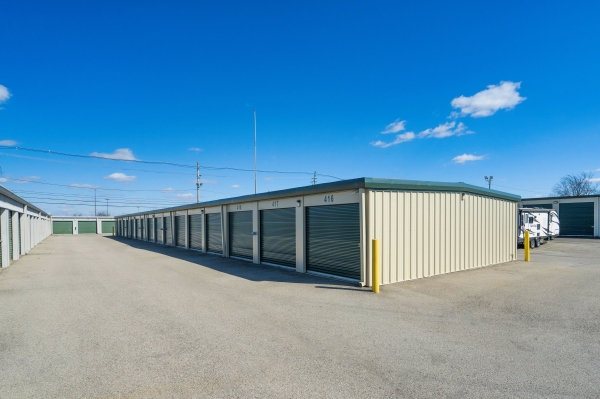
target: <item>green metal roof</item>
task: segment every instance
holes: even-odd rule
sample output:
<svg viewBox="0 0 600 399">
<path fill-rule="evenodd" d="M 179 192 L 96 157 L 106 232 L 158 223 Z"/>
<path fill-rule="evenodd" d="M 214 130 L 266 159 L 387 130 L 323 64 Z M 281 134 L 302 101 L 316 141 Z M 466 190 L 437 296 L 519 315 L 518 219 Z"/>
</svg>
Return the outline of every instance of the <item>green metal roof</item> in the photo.
<svg viewBox="0 0 600 399">
<path fill-rule="evenodd" d="M 291 197 L 315 194 L 364 188 L 374 190 L 385 190 L 435 192 L 462 192 L 517 202 L 522 198 L 516 195 L 459 182 L 453 183 L 393 179 L 367 178 L 353 179 L 294 188 L 211 201 L 155 210 L 122 215 L 116 217 L 127 217 L 173 211 L 192 209 L 200 207 L 204 207 L 254 201 L 267 200 L 285 197 Z"/>
<path fill-rule="evenodd" d="M 600 194 L 594 194 L 592 195 L 571 196 L 555 197 L 549 197 L 529 198 L 525 198 L 521 200 L 524 201 L 536 201 L 543 200 L 541 201 L 550 200 L 571 199 L 586 198 L 596 198 L 600 197 Z"/>
</svg>

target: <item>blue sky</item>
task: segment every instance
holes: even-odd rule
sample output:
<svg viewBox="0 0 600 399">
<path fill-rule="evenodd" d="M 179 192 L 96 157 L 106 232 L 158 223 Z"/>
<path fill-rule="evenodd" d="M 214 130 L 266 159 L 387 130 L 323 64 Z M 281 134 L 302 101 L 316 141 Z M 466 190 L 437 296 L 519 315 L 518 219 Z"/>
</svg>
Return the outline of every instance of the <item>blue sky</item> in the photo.
<svg viewBox="0 0 600 399">
<path fill-rule="evenodd" d="M 253 169 L 253 110 L 257 109 L 258 169 L 313 172 L 344 178 L 373 177 L 462 182 L 485 186 L 484 175 L 494 175 L 493 188 L 527 197 L 542 196 L 565 174 L 600 170 L 600 57 L 599 2 L 416 2 L 404 5 L 399 2 L 205 2 L 21 2 L 0 4 L 3 23 L 0 50 L 0 140 L 23 147 L 79 154 L 115 154 L 122 158 Z M 53 214 L 93 213 L 93 190 L 64 186 L 83 185 L 103 188 L 96 191 L 114 214 L 195 201 L 195 169 L 66 157 L 0 148 L 3 184 Z M 203 200 L 254 193 L 252 172 L 203 169 Z M 259 173 L 259 192 L 310 184 L 311 175 Z M 320 175 L 317 182 L 334 180 Z"/>
</svg>

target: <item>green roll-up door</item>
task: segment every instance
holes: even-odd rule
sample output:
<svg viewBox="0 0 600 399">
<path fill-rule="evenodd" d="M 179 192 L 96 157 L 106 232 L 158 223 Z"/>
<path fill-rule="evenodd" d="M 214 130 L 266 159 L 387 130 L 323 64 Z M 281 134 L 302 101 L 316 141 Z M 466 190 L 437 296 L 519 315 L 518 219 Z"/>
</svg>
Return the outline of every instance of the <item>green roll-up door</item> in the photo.
<svg viewBox="0 0 600 399">
<path fill-rule="evenodd" d="M 312 207 L 306 208 L 306 246 L 307 270 L 360 280 L 360 216 L 358 204 L 339 205 Z"/>
<path fill-rule="evenodd" d="M 188 220 L 189 224 L 189 231 L 190 249 L 203 250 L 203 236 L 202 238 L 203 230 L 202 221 L 203 215 L 199 214 L 194 215 L 190 215 Z"/>
<path fill-rule="evenodd" d="M 150 218 L 149 220 L 148 218 L 148 240 L 154 242 L 155 240 L 155 220 L 154 218 Z"/>
<path fill-rule="evenodd" d="M 135 220 L 136 224 L 136 239 L 141 240 L 142 238 L 142 220 L 138 219 Z"/>
<path fill-rule="evenodd" d="M 246 211 L 242 212 L 235 212 L 229 213 L 229 240 L 230 248 L 229 255 L 231 256 L 249 259 L 253 259 L 253 238 L 252 234 L 253 230 L 252 215 L 252 211 Z"/>
<path fill-rule="evenodd" d="M 165 217 L 165 233 L 166 245 L 173 245 L 172 224 L 171 218 L 172 217 L 169 216 Z"/>
<path fill-rule="evenodd" d="M 9 211 L 9 259 L 13 261 L 13 223 L 12 219 L 13 213 L 12 211 Z"/>
<path fill-rule="evenodd" d="M 578 203 L 559 203 L 560 236 L 594 236 L 594 202 L 580 202 Z"/>
<path fill-rule="evenodd" d="M 526 208 L 534 208 L 549 209 L 553 209 L 553 205 L 551 204 L 523 204 L 523 207 Z"/>
<path fill-rule="evenodd" d="M 101 227 L 103 235 L 104 234 L 112 234 L 113 230 L 113 229 L 115 226 L 115 222 L 113 221 L 102 221 Z"/>
<path fill-rule="evenodd" d="M 78 230 L 79 230 L 78 234 L 96 234 L 97 232 L 97 226 L 96 221 L 79 221 L 78 223 L 79 227 Z"/>
<path fill-rule="evenodd" d="M 185 247 L 185 222 L 186 216 L 184 215 L 182 216 L 175 216 L 175 220 L 176 246 L 181 247 Z"/>
<path fill-rule="evenodd" d="M 261 262 L 287 266 L 296 267 L 296 208 L 285 208 L 287 209 L 265 210 L 260 211 L 260 244 Z"/>
<path fill-rule="evenodd" d="M 223 252 L 222 238 L 221 225 L 221 213 L 214 213 L 212 214 L 206 214 L 207 245 L 207 252 L 222 254 Z"/>
<path fill-rule="evenodd" d="M 53 221 L 53 234 L 73 234 L 73 222 L 71 221 Z"/>
<path fill-rule="evenodd" d="M 156 219 L 156 242 L 163 244 L 164 242 L 164 230 L 163 223 L 164 219 L 163 217 L 159 217 L 157 218 Z"/>
<path fill-rule="evenodd" d="M 22 255 L 23 253 L 21 235 L 21 216 L 20 214 L 17 220 L 18 222 L 18 239 L 19 255 Z"/>
</svg>

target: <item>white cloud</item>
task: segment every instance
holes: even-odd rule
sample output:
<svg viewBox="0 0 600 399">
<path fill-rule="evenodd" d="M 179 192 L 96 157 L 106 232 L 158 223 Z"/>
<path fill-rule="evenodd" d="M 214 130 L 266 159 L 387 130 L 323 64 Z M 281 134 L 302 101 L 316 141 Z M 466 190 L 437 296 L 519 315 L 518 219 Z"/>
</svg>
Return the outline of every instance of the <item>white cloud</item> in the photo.
<svg viewBox="0 0 600 399">
<path fill-rule="evenodd" d="M 495 114 L 498 110 L 505 109 L 509 110 L 525 100 L 525 97 L 521 97 L 517 90 L 520 88 L 521 82 L 501 81 L 499 85 L 489 85 L 487 89 L 481 91 L 470 97 L 461 96 L 454 99 L 450 102 L 453 108 L 460 109 L 460 114 L 453 112 L 450 117 L 466 116 L 469 115 L 472 117 L 486 117 Z"/>
<path fill-rule="evenodd" d="M 235 184 L 231 186 L 231 188 L 235 188 L 236 189 L 241 188 L 241 186 L 237 184 Z"/>
<path fill-rule="evenodd" d="M 179 198 L 185 199 L 189 199 L 194 197 L 194 194 L 188 193 L 184 193 L 186 194 L 176 194 L 175 196 Z"/>
<path fill-rule="evenodd" d="M 79 188 L 89 188 L 91 189 L 95 188 L 99 188 L 98 186 L 94 186 L 89 184 L 71 184 L 70 187 Z"/>
<path fill-rule="evenodd" d="M 271 181 L 275 179 L 272 177 L 265 177 L 264 180 L 267 181 Z"/>
<path fill-rule="evenodd" d="M 587 179 L 587 181 L 595 183 L 598 182 L 600 182 L 600 178 L 590 178 L 592 179 Z"/>
<path fill-rule="evenodd" d="M 32 181 L 38 180 L 41 178 L 38 176 L 24 176 L 17 179 L 10 179 L 15 182 L 13 183 L 20 184 L 26 184 Z"/>
<path fill-rule="evenodd" d="M 379 140 L 371 143 L 372 146 L 383 148 L 387 148 L 401 143 L 413 140 L 416 136 L 414 132 L 407 132 L 405 133 L 399 134 L 397 135 L 395 140 L 391 142 L 386 142 Z"/>
<path fill-rule="evenodd" d="M 405 130 L 405 122 L 407 121 L 400 121 L 398 118 L 397 120 L 389 124 L 385 127 L 384 131 L 380 132 L 383 134 L 391 134 L 400 132 Z"/>
<path fill-rule="evenodd" d="M 10 146 L 8 147 L 16 146 L 17 144 L 17 142 L 13 140 L 0 140 L 0 146 Z"/>
<path fill-rule="evenodd" d="M 94 152 L 89 155 L 101 158 L 121 160 L 127 160 L 131 161 L 136 160 L 131 150 L 127 148 L 116 149 L 112 154 L 106 153 L 102 153 Z"/>
<path fill-rule="evenodd" d="M 442 124 L 432 129 L 427 129 L 423 131 L 418 134 L 418 138 L 442 138 L 449 137 L 457 135 L 472 134 L 473 132 L 468 130 L 466 126 L 461 121 L 457 126 L 455 121 Z"/>
<path fill-rule="evenodd" d="M 162 190 L 160 191 L 164 192 L 167 192 L 174 191 L 174 189 L 170 187 Z"/>
<path fill-rule="evenodd" d="M 454 163 L 462 164 L 467 163 L 465 162 L 484 160 L 485 156 L 479 156 L 471 154 L 465 154 L 467 153 L 460 155 L 453 158 Z"/>
<path fill-rule="evenodd" d="M 104 177 L 104 179 L 108 179 L 120 182 L 127 183 L 134 181 L 136 178 L 136 176 L 129 176 L 123 173 L 117 172 L 118 173 L 113 173 L 109 175 Z"/>
<path fill-rule="evenodd" d="M 192 151 L 199 152 L 203 151 L 203 149 L 196 147 L 192 147 L 187 150 Z"/>
<path fill-rule="evenodd" d="M 4 183 L 8 182 L 8 179 L 4 177 L 0 177 L 0 183 Z"/>
<path fill-rule="evenodd" d="M 0 104 L 4 103 L 5 102 L 11 97 L 11 93 L 9 92 L 8 88 L 2 85 L 0 85 Z"/>
</svg>

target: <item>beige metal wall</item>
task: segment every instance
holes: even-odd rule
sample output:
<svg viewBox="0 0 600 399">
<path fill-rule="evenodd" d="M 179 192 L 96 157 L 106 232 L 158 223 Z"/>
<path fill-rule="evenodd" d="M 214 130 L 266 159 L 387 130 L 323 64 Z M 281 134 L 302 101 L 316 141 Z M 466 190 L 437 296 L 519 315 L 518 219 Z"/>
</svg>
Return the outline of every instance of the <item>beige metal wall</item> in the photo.
<svg viewBox="0 0 600 399">
<path fill-rule="evenodd" d="M 366 284 L 371 286 L 371 263 L 370 244 L 372 239 L 379 239 L 381 247 L 381 285 L 480 267 L 514 260 L 516 256 L 516 221 L 517 203 L 504 200 L 463 193 L 383 191 L 366 190 L 366 210 L 368 214 L 366 220 L 366 270 L 363 271 L 367 278 Z"/>
</svg>

